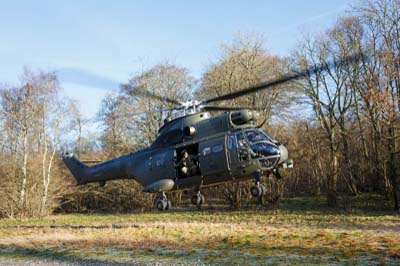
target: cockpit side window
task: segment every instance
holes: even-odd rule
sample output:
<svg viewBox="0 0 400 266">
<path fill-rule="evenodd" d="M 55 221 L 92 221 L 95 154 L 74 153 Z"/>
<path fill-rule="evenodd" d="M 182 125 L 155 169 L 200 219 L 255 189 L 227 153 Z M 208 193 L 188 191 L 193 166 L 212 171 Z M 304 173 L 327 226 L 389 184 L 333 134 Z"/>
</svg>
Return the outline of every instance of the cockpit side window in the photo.
<svg viewBox="0 0 400 266">
<path fill-rule="evenodd" d="M 273 142 L 274 139 L 267 133 L 262 130 L 259 130 L 260 133 L 266 137 L 269 141 Z"/>
<path fill-rule="evenodd" d="M 234 147 L 235 139 L 234 135 L 229 135 L 228 140 L 228 149 L 230 150 Z"/>
<path fill-rule="evenodd" d="M 247 148 L 247 144 L 245 138 L 244 140 L 243 133 L 241 132 L 236 134 L 237 146 L 240 150 L 241 149 Z"/>
<path fill-rule="evenodd" d="M 251 143 L 255 143 L 261 141 L 272 141 L 272 138 L 267 134 L 260 130 L 249 130 L 247 131 L 246 132 L 246 137 L 248 142 Z"/>
</svg>

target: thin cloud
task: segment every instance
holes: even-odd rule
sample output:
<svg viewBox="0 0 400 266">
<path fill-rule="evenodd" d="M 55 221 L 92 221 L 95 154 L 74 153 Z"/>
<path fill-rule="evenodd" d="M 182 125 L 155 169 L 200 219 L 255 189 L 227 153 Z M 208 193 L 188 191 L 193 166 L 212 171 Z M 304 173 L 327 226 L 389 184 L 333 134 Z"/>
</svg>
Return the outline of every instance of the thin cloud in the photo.
<svg viewBox="0 0 400 266">
<path fill-rule="evenodd" d="M 299 22 L 282 27 L 279 31 L 281 34 L 283 30 L 284 31 L 289 31 L 293 29 L 297 29 L 310 23 L 321 19 L 326 18 L 330 16 L 335 15 L 341 12 L 345 11 L 348 6 L 347 5 L 343 5 L 336 9 L 325 12 L 306 19 L 300 22 Z"/>
</svg>

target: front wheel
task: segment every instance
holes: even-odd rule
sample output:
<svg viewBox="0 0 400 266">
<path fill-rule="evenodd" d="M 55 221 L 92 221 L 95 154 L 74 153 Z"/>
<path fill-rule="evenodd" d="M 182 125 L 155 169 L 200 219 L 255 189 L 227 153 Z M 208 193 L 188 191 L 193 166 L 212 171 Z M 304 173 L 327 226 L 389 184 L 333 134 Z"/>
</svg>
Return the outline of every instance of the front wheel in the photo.
<svg viewBox="0 0 400 266">
<path fill-rule="evenodd" d="M 250 189 L 250 191 L 253 197 L 260 197 L 264 195 L 265 193 L 265 188 L 263 186 L 259 185 L 257 186 L 252 186 Z"/>
</svg>

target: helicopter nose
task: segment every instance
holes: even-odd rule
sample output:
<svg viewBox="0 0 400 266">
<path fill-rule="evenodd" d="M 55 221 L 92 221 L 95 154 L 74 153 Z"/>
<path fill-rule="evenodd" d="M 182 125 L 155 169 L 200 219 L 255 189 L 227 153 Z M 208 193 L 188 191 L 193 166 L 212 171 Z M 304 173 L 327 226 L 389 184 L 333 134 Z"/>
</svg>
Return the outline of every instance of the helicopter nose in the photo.
<svg viewBox="0 0 400 266">
<path fill-rule="evenodd" d="M 280 158 L 278 164 L 280 164 L 287 160 L 288 160 L 288 152 L 287 148 L 283 145 L 282 144 L 278 146 L 278 147 L 280 151 Z"/>
</svg>

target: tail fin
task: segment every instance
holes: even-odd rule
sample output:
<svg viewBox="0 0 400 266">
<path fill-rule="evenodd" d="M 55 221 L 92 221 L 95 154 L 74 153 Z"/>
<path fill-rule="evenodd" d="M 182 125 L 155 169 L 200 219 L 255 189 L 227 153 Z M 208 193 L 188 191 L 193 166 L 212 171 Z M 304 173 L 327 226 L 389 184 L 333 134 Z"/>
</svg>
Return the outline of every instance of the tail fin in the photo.
<svg viewBox="0 0 400 266">
<path fill-rule="evenodd" d="M 75 156 L 71 153 L 67 153 L 62 154 L 62 158 L 64 163 L 68 168 L 78 183 L 78 185 L 82 185 L 87 183 L 86 178 L 86 169 L 88 169 L 88 166 L 84 164 Z"/>
</svg>

